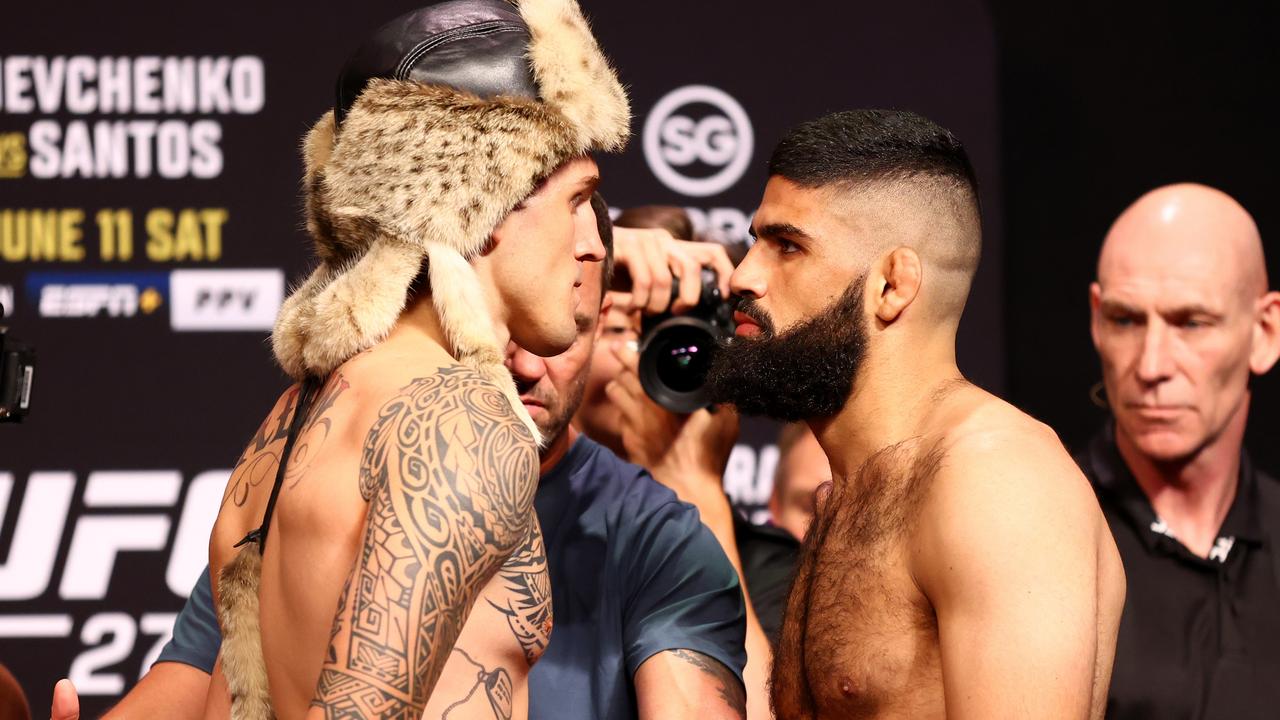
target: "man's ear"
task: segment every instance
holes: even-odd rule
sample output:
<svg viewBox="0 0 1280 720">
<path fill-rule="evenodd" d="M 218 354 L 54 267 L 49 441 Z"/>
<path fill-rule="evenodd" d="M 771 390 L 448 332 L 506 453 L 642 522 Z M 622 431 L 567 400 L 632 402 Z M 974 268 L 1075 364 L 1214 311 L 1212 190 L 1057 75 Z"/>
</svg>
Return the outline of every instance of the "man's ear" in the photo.
<svg viewBox="0 0 1280 720">
<path fill-rule="evenodd" d="M 1100 350 L 1100 329 L 1101 317 L 1100 313 L 1101 299 L 1101 288 L 1099 283 L 1095 281 L 1090 286 L 1089 293 L 1090 315 L 1090 327 L 1091 335 L 1095 350 Z"/>
<path fill-rule="evenodd" d="M 922 266 L 918 254 L 910 248 L 900 247 L 895 249 L 883 258 L 880 264 L 880 293 L 875 302 L 874 310 L 878 319 L 885 324 L 893 323 L 901 314 L 918 296 L 922 280 Z"/>
<path fill-rule="evenodd" d="M 1259 299 L 1257 317 L 1254 324 L 1250 358 L 1250 371 L 1256 375 L 1263 375 L 1271 369 L 1280 357 L 1280 292 L 1271 291 Z"/>
</svg>

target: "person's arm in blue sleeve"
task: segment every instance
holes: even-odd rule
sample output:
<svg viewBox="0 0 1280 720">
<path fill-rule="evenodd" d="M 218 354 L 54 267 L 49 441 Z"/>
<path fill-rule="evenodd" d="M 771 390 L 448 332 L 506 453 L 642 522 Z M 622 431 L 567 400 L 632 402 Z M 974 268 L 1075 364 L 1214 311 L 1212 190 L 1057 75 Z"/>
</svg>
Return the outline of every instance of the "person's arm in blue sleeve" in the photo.
<svg viewBox="0 0 1280 720">
<path fill-rule="evenodd" d="M 645 393 L 638 376 L 638 354 L 630 348 L 618 347 L 613 351 L 624 369 L 607 387 L 608 397 L 618 408 L 622 417 L 622 441 L 630 461 L 648 469 L 657 481 L 674 491 L 682 501 L 693 505 L 728 559 L 736 576 L 744 578 L 733 521 L 734 515 L 722 486 L 722 475 L 739 433 L 738 415 L 730 408 L 702 409 L 688 415 L 676 415 L 653 402 Z M 746 640 L 747 664 L 743 675 L 747 696 L 747 717 L 751 720 L 766 720 L 772 717 L 769 703 L 768 676 L 772 660 L 772 649 L 751 601 L 750 590 L 744 583 L 740 590 L 746 597 Z M 659 692 L 657 696 L 669 702 L 673 694 Z M 669 706 L 663 712 L 675 712 Z"/>
<path fill-rule="evenodd" d="M 104 720 L 135 718 L 195 719 L 203 717 L 210 676 L 220 648 L 221 636 L 213 604 L 209 571 L 206 566 L 176 621 L 171 638 L 147 673 L 113 709 L 103 716 Z M 78 720 L 79 704 L 72 684 L 64 682 L 55 687 L 52 720 Z"/>
<path fill-rule="evenodd" d="M 672 498 L 635 524 L 636 535 L 627 542 L 629 562 L 623 577 L 629 579 L 623 622 L 626 662 L 634 680 L 640 718 L 697 717 L 701 720 L 746 717 L 746 696 L 742 678 L 745 661 L 746 610 L 738 576 L 716 539 L 702 523 L 695 509 Z"/>
</svg>

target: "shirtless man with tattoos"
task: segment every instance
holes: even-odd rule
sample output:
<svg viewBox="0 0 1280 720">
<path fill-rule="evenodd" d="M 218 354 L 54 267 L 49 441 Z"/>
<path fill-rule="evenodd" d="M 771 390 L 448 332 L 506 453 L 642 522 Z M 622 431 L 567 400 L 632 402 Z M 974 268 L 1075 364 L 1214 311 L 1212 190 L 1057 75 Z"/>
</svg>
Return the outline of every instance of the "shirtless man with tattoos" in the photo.
<svg viewBox="0 0 1280 720">
<path fill-rule="evenodd" d="M 318 122 L 305 141 L 307 216 L 322 264 L 284 304 L 272 340 L 278 361 L 299 382 L 279 398 L 231 476 L 209 545 L 214 597 L 224 640 L 210 686 L 206 717 L 315 718 L 523 717 L 527 711 L 529 669 L 546 644 L 553 620 L 545 559 L 533 502 L 538 476 L 538 432 L 502 362 L 508 340 L 541 355 L 559 354 L 576 340 L 574 310 L 581 301 L 582 263 L 604 259 L 590 201 L 599 173 L 587 152 L 619 149 L 628 134 L 627 100 L 573 0 L 450 0 L 407 14 L 380 29 L 347 63 L 337 85 L 337 107 Z M 480 677 L 487 703 L 457 707 L 457 688 L 475 688 Z"/>
<path fill-rule="evenodd" d="M 765 194 L 752 222 L 756 242 L 731 279 L 732 290 L 741 297 L 736 335 L 710 373 L 719 398 L 747 413 L 808 422 L 831 463 L 833 484 L 823 490 L 788 606 L 772 671 L 772 700 L 778 718 L 1102 718 L 1125 590 L 1123 570 L 1110 532 L 1087 482 L 1050 429 L 965 380 L 955 365 L 955 335 L 980 254 L 981 231 L 975 176 L 963 148 L 950 132 L 915 114 L 893 111 L 853 111 L 828 116 L 793 129 L 773 152 Z"/>
<path fill-rule="evenodd" d="M 690 244 L 670 241 L 660 253 L 639 252 L 648 240 L 621 229 L 615 239 L 605 203 L 597 193 L 591 203 L 607 257 L 603 263 L 584 263 L 580 303 L 574 314 L 578 337 L 569 349 L 553 358 L 541 358 L 510 343 L 506 355 L 521 398 L 545 440 L 540 452 L 540 478 L 534 504 L 543 534 L 556 621 L 554 638 L 528 676 L 530 720 L 658 719 L 696 715 L 702 720 L 743 716 L 744 599 L 734 568 L 693 506 L 683 503 L 640 468 L 627 464 L 568 424 L 581 404 L 596 344 L 607 341 L 601 316 L 612 300 L 604 296 L 617 242 L 617 263 L 633 269 L 641 262 L 652 276 L 671 275 L 670 266 L 700 260 L 683 254 Z M 156 664 L 105 718 L 161 717 L 177 720 L 200 717 L 221 640 L 206 572 L 196 584 Z M 510 708 L 494 702 L 508 668 L 477 663 L 469 680 L 439 689 L 432 699 L 446 704 L 442 718 L 508 717 Z M 546 594 L 543 576 L 538 572 L 507 573 L 516 602 L 500 608 L 513 632 L 538 618 Z M 62 680 L 54 689 L 52 720 L 79 720 L 78 699 L 69 680 Z M 476 659 L 459 643 L 453 650 L 468 662 Z M 695 273 L 669 281 L 701 283 Z M 285 417 L 262 432 L 276 432 Z"/>
</svg>

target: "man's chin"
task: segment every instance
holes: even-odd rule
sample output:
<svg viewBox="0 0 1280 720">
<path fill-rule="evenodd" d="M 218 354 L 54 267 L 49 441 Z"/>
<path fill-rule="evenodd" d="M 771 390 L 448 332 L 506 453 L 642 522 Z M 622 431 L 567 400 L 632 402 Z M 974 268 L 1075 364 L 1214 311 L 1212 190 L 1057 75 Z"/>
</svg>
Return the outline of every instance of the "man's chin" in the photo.
<svg viewBox="0 0 1280 720">
<path fill-rule="evenodd" d="M 1179 463 L 1191 459 L 1205 443 L 1199 434 L 1176 426 L 1159 425 L 1153 426 L 1135 422 L 1136 427 L 1129 427 L 1126 432 L 1137 450 L 1150 460 L 1159 463 Z"/>
<path fill-rule="evenodd" d="M 529 337 L 523 337 L 524 333 L 518 335 L 512 332 L 512 339 L 522 348 L 540 357 L 549 358 L 559 355 L 568 350 L 572 345 L 577 336 L 576 326 L 571 321 L 566 330 L 557 327 L 549 328 L 532 333 L 528 333 Z"/>
</svg>

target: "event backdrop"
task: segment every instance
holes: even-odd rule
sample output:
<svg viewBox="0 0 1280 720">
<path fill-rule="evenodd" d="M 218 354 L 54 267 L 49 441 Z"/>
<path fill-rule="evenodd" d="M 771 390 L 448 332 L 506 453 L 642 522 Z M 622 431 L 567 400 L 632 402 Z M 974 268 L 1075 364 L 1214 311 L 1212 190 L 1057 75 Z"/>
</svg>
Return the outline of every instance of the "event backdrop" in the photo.
<svg viewBox="0 0 1280 720">
<path fill-rule="evenodd" d="M 207 537 L 231 463 L 287 381 L 272 363 L 266 337 L 283 294 L 312 262 L 299 214 L 299 136 L 332 103 L 332 82 L 344 58 L 368 31 L 417 4 L 403 0 L 338 8 L 293 2 L 193 4 L 133 1 L 69 6 L 13 2 L 5 9 L 6 41 L 0 53 L 0 301 L 10 333 L 36 345 L 39 357 L 27 423 L 0 426 L 0 657 L 28 690 L 35 717 L 47 717 L 49 690 L 66 674 L 78 685 L 87 715 L 105 709 L 137 681 L 158 652 L 207 556 Z M 586 0 L 585 7 L 632 96 L 634 139 L 624 156 L 602 158 L 603 192 L 612 205 L 667 203 L 688 207 L 699 224 L 742 239 L 763 185 L 768 152 L 787 126 L 826 112 L 858 106 L 916 109 L 954 130 L 968 145 L 982 182 L 987 248 L 961 335 L 960 364 L 978 382 L 997 391 L 1004 385 L 996 60 L 989 19 L 978 0 L 733 5 L 665 0 L 626 4 Z M 777 457 L 772 424 L 752 421 L 730 460 L 725 487 L 744 511 L 762 521 Z"/>
</svg>

